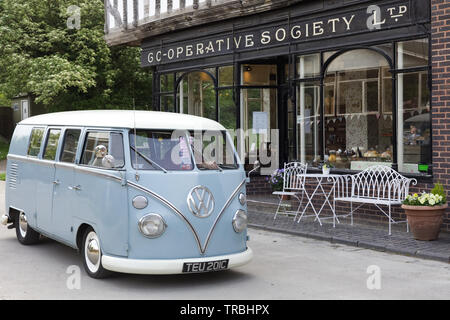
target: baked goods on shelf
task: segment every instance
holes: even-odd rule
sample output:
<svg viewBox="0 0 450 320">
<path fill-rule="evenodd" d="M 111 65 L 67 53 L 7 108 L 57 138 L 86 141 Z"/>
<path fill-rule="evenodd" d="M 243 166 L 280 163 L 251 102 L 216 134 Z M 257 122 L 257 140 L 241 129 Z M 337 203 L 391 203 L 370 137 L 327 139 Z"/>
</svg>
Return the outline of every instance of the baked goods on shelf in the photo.
<svg viewBox="0 0 450 320">
<path fill-rule="evenodd" d="M 366 152 L 365 152 L 363 156 L 367 158 L 369 158 L 378 157 L 379 155 L 379 153 L 375 150 L 370 150 Z"/>
</svg>

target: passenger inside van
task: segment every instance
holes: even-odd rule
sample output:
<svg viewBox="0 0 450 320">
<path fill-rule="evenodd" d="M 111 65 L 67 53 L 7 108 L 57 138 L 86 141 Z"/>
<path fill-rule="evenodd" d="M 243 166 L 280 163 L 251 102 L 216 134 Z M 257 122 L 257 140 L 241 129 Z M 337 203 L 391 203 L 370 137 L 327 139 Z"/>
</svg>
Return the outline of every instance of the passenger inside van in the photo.
<svg viewBox="0 0 450 320">
<path fill-rule="evenodd" d="M 99 145 L 94 148 L 95 157 L 90 164 L 91 165 L 97 167 L 103 167 L 103 163 L 102 162 L 105 157 L 107 154 L 107 148 L 103 145 Z"/>
</svg>

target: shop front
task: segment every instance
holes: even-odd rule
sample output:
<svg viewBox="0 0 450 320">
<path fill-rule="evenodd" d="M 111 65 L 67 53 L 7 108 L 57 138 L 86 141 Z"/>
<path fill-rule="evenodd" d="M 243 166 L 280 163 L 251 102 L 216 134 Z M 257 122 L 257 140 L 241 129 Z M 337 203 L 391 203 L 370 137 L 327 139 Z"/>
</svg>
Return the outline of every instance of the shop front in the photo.
<svg viewBox="0 0 450 320">
<path fill-rule="evenodd" d="M 419 177 L 421 181 L 432 180 L 431 61 L 430 1 L 381 1 L 342 1 L 310 1 L 242 18 L 230 19 L 148 38 L 142 42 L 142 66 L 154 69 L 154 106 L 162 111 L 192 114 L 217 120 L 232 132 L 237 132 L 235 138 L 247 167 L 251 167 L 251 155 L 275 154 L 277 166 L 289 161 L 302 161 L 313 171 L 326 161 L 334 165 L 336 172 L 356 172 L 375 164 L 388 165 L 408 176 Z"/>
</svg>

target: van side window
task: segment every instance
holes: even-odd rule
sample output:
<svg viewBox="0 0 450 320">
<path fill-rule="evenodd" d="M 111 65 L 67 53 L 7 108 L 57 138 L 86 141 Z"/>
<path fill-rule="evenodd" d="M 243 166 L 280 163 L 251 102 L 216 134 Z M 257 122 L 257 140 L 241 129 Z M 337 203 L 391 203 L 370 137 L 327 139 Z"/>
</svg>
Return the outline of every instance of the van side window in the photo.
<svg viewBox="0 0 450 320">
<path fill-rule="evenodd" d="M 60 161 L 62 162 L 71 163 L 75 163 L 76 153 L 79 141 L 80 133 L 81 135 L 81 130 L 77 129 L 67 129 L 65 132 L 64 138 L 63 149 L 61 155 Z"/>
<path fill-rule="evenodd" d="M 122 134 L 113 132 L 88 132 L 84 147 L 81 164 L 90 166 L 110 169 L 113 168 L 122 168 L 124 165 L 124 154 Z"/>
<path fill-rule="evenodd" d="M 40 149 L 42 142 L 42 141 L 44 134 L 44 128 L 33 128 L 31 134 L 31 136 L 27 154 L 33 157 L 37 157 L 39 154 Z"/>
<path fill-rule="evenodd" d="M 59 129 L 50 129 L 48 133 L 47 141 L 44 152 L 43 158 L 46 160 L 55 160 L 56 158 L 56 152 L 58 147 L 61 130 Z"/>
</svg>

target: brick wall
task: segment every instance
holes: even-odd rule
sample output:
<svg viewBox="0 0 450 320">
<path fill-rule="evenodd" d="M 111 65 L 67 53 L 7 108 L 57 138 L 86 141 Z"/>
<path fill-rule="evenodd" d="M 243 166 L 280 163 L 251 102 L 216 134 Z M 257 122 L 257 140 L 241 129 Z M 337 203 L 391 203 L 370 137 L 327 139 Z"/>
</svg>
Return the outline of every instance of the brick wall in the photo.
<svg viewBox="0 0 450 320">
<path fill-rule="evenodd" d="M 450 187 L 450 2 L 447 0 L 431 0 L 431 10 L 432 22 L 431 26 L 432 32 L 432 116 L 433 137 L 433 164 L 434 182 L 441 182 L 449 195 Z M 450 231 L 450 213 L 447 209 L 443 230 Z"/>
<path fill-rule="evenodd" d="M 388 223 L 388 219 L 373 205 L 365 205 L 358 209 L 354 215 L 354 219 L 361 219 L 378 223 Z M 271 198 L 272 189 L 264 177 L 258 176 L 253 176 L 249 185 L 247 185 L 247 193 L 249 196 L 256 195 L 266 195 Z M 423 191 L 429 191 L 433 188 L 433 184 L 420 183 L 410 188 L 410 193 L 419 193 Z M 404 211 L 400 206 L 394 206 L 392 209 L 392 218 L 397 221 L 405 220 L 406 218 Z M 346 202 L 336 202 L 336 209 L 338 214 L 350 212 L 350 205 Z M 450 221 L 448 212 L 441 229 L 443 231 L 450 232 Z M 322 193 L 319 191 L 320 198 L 313 200 L 315 204 L 316 208 L 320 208 L 323 203 Z M 313 184 L 307 184 L 308 193 L 311 195 L 317 185 Z M 321 215 L 327 216 L 332 214 L 327 205 Z M 292 198 L 292 205 L 295 209 L 298 205 L 296 200 Z M 323 185 L 324 189 L 328 194 L 330 185 Z M 311 208 L 309 206 L 308 214 L 312 214 Z M 387 212 L 387 206 L 382 208 Z M 306 200 L 302 203 L 306 205 Z"/>
<path fill-rule="evenodd" d="M 261 176 L 253 175 L 252 177 L 251 175 L 251 180 L 250 184 L 247 185 L 247 194 L 250 195 L 267 194 L 271 194 L 272 192 L 271 186 L 268 183 L 265 176 Z"/>
</svg>

